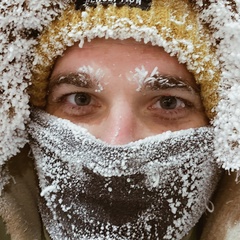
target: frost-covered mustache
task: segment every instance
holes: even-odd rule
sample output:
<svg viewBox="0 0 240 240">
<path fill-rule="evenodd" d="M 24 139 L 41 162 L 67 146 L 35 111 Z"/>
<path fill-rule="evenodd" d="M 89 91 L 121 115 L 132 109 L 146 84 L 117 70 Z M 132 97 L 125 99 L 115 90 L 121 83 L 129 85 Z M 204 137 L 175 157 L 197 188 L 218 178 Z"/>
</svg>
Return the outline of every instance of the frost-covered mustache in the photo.
<svg viewBox="0 0 240 240">
<path fill-rule="evenodd" d="M 64 236 L 70 238 L 74 235 L 78 239 L 93 239 L 97 236 L 103 239 L 130 239 L 124 229 L 140 240 L 146 233 L 149 239 L 181 239 L 194 226 L 201 216 L 218 180 L 219 171 L 213 156 L 213 135 L 211 127 L 205 127 L 174 132 L 168 132 L 124 145 L 118 146 L 112 146 L 97 139 L 84 129 L 66 120 L 57 118 L 39 110 L 33 110 L 32 115 L 32 121 L 29 126 L 30 143 L 36 162 L 42 196 L 45 200 L 41 202 L 41 211 L 43 219 L 49 232 L 53 232 L 54 239 Z M 49 221 L 49 214 L 62 223 L 59 229 L 59 236 L 56 236 L 56 224 Z M 103 227 L 99 233 L 99 223 Z M 93 220 L 89 224 L 89 219 Z M 151 229 L 155 229 L 153 234 Z"/>
</svg>

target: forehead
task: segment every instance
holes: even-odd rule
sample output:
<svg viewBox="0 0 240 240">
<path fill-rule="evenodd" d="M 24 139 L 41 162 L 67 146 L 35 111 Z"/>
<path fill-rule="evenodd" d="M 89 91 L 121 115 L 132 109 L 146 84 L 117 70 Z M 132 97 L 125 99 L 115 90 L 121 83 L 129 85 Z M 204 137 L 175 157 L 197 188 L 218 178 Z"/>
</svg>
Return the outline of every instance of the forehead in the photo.
<svg viewBox="0 0 240 240">
<path fill-rule="evenodd" d="M 106 68 L 120 74 L 124 71 L 132 71 L 138 67 L 139 68 L 143 66 L 150 71 L 157 67 L 162 74 L 183 78 L 188 80 L 193 79 L 193 75 L 188 71 L 185 65 L 178 62 L 177 58 L 165 52 L 163 48 L 156 46 L 152 46 L 150 43 L 146 44 L 142 42 L 138 42 L 132 39 L 123 40 L 103 39 L 95 39 L 90 42 L 85 42 L 81 49 L 77 43 L 67 49 L 62 56 L 56 60 L 52 75 L 66 74 L 70 72 L 75 72 L 82 66 L 88 65 L 94 68 Z"/>
</svg>

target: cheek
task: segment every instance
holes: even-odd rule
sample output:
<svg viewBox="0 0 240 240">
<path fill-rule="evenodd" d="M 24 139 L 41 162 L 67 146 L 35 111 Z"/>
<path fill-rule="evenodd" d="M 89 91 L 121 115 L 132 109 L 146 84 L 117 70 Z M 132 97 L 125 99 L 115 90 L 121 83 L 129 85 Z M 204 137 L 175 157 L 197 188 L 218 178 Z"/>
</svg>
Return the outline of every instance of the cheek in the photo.
<svg viewBox="0 0 240 240">
<path fill-rule="evenodd" d="M 191 119 L 189 119 L 189 125 L 185 125 L 184 128 L 184 129 L 191 128 L 196 128 L 206 126 L 208 126 L 210 122 L 209 121 L 208 117 L 207 117 L 205 112 L 203 111 L 199 111 L 198 113 L 197 111 Z"/>
<path fill-rule="evenodd" d="M 64 117 L 64 113 L 56 106 L 54 104 L 50 104 L 48 102 L 44 110 L 48 113 L 57 117 L 65 119 Z"/>
<path fill-rule="evenodd" d="M 203 112 L 197 112 L 181 119 L 174 119 L 174 118 L 166 120 L 156 117 L 149 118 L 151 117 L 146 118 L 145 122 L 145 126 L 148 126 L 152 133 L 152 135 L 160 134 L 166 131 L 177 131 L 192 128 L 197 128 L 210 125 L 209 124 L 209 120 L 206 115 L 205 112 L 201 111 Z"/>
<path fill-rule="evenodd" d="M 199 112 L 198 113 L 195 118 L 195 121 L 194 121 L 196 125 L 200 127 L 202 126 L 206 126 L 210 124 L 210 121 L 205 112 L 205 110 L 203 110 Z"/>
</svg>

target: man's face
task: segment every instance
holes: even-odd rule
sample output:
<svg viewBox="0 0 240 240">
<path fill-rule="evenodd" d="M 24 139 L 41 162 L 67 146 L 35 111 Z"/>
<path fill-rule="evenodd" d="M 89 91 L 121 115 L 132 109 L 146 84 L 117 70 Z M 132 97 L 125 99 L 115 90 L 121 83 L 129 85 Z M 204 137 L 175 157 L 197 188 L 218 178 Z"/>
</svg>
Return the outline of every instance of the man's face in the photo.
<svg viewBox="0 0 240 240">
<path fill-rule="evenodd" d="M 210 127 L 200 128 L 208 123 L 201 101 L 198 87 L 192 75 L 183 64 L 179 64 L 176 58 L 169 55 L 161 48 L 148 44 L 138 43 L 133 40 L 113 40 L 97 39 L 79 48 L 77 44 L 67 49 L 63 55 L 56 61 L 50 80 L 46 110 L 50 115 L 40 110 L 33 110 L 29 131 L 31 135 L 31 145 L 36 162 L 41 187 L 40 210 L 43 221 L 52 237 L 59 238 L 76 236 L 77 239 L 130 239 L 142 239 L 146 236 L 150 239 L 180 239 L 187 234 L 200 218 L 217 181 L 217 168 L 212 155 L 212 132 Z M 168 130 L 177 131 L 163 133 Z M 53 221 L 58 218 L 58 223 Z M 190 128 L 198 128 L 181 131 Z"/>
<path fill-rule="evenodd" d="M 132 40 L 116 40 L 96 39 L 83 45 L 81 49 L 77 44 L 67 49 L 63 55 L 56 62 L 50 79 L 48 100 L 46 111 L 55 116 L 69 120 L 84 127 L 96 137 L 110 144 L 119 145 L 161 133 L 168 130 L 174 131 L 184 129 L 203 126 L 209 123 L 204 111 L 199 93 L 199 89 L 192 74 L 188 72 L 185 65 L 179 63 L 176 57 L 172 57 L 161 48 Z"/>
</svg>

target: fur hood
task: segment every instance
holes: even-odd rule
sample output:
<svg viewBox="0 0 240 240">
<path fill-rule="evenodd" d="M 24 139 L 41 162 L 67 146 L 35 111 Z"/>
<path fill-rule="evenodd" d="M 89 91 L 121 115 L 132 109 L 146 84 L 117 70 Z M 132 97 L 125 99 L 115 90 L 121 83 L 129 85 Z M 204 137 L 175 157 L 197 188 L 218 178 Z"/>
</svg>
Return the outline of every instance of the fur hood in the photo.
<svg viewBox="0 0 240 240">
<path fill-rule="evenodd" d="M 33 66 L 36 65 L 36 50 L 35 46 L 39 43 L 41 35 L 53 20 L 57 18 L 73 1 L 70 0 L 44 0 L 34 1 L 17 0 L 13 1 L 3 0 L 0 3 L 0 70 L 1 77 L 0 86 L 0 111 L 1 115 L 0 124 L 0 135 L 1 139 L 0 144 L 0 166 L 4 166 L 5 162 L 13 156 L 17 154 L 22 147 L 27 143 L 26 125 L 29 120 L 30 109 L 29 96 L 29 88 L 31 84 Z M 240 125 L 239 119 L 240 119 L 240 51 L 240 2 L 232 0 L 189 0 L 189 3 L 197 14 L 199 21 L 210 30 L 211 34 L 210 43 L 216 50 L 217 61 L 220 72 L 219 82 L 212 87 L 218 97 L 217 105 L 210 110 L 214 113 L 211 119 L 212 124 L 215 130 L 215 145 L 216 149 L 215 154 L 220 165 L 227 170 L 239 170 L 240 166 L 240 141 L 239 137 Z M 77 7 L 77 5 L 84 6 L 83 2 L 89 1 L 74 1 Z"/>
<path fill-rule="evenodd" d="M 41 233 L 25 231 L 30 225 L 35 225 L 41 229 L 41 221 L 38 214 L 36 203 L 37 193 L 34 171 L 31 161 L 26 164 L 23 157 L 14 157 L 24 146 L 28 141 L 28 136 L 26 128 L 30 120 L 30 111 L 31 105 L 37 105 L 32 101 L 33 93 L 32 88 L 37 66 L 40 60 L 38 52 L 44 35 L 49 30 L 49 26 L 72 5 L 82 11 L 81 17 L 85 17 L 87 5 L 93 2 L 97 6 L 100 0 L 11 0 L 0 0 L 0 79 L 0 165 L 0 196 L 2 194 L 0 201 L 0 212 L 4 219 L 9 221 L 8 232 L 20 229 L 21 235 L 16 235 L 15 239 L 40 239 Z M 202 91 L 208 92 L 209 85 L 212 91 L 204 101 L 211 106 L 208 110 L 208 115 L 214 128 L 215 155 L 220 167 L 229 171 L 240 171 L 240 165 L 240 76 L 240 1 L 236 0 L 179 0 L 188 4 L 197 17 L 197 24 L 201 25 L 199 29 L 207 29 L 207 48 L 214 49 L 214 56 L 207 54 L 201 60 L 206 63 L 212 62 L 218 73 L 218 82 L 203 78 L 204 85 L 200 83 Z M 219 220 L 213 228 L 209 223 L 206 228 L 202 239 L 220 239 L 217 235 L 220 230 L 224 232 L 228 224 L 232 226 L 238 221 L 239 217 L 234 215 L 234 223 L 225 221 L 226 214 L 231 210 L 232 205 L 225 204 L 227 195 L 227 203 L 234 202 L 231 194 L 238 190 L 234 178 L 229 186 L 225 182 L 218 192 L 216 210 L 212 217 Z M 32 205 L 26 205 L 29 216 L 28 223 L 19 210 L 26 203 L 25 196 L 30 196 Z M 179 59 L 185 63 L 189 60 L 184 53 L 180 54 L 170 46 L 171 50 L 168 50 L 169 45 L 162 41 L 162 46 L 172 54 L 181 55 Z M 131 1 L 147 10 L 152 2 L 161 2 L 161 0 Z M 203 76 L 211 76 L 211 69 L 197 68 L 192 60 L 189 66 L 197 74 L 208 70 L 208 75 Z M 19 200 L 14 196 L 20 190 L 24 200 Z M 105 0 L 110 4 L 119 4 L 120 0 Z M 32 183 L 35 190 L 31 191 L 31 187 L 25 188 L 26 183 Z M 32 222 L 32 209 L 35 209 L 36 220 Z M 187 42 L 181 39 L 181 43 L 185 44 L 186 49 L 190 49 Z M 14 173 L 15 168 L 21 169 L 22 174 Z M 204 31 L 199 33 L 201 37 L 205 38 Z M 199 56 L 190 54 L 193 60 Z M 233 235 L 227 237 L 222 239 L 233 239 Z M 39 87 L 39 95 L 44 94 Z M 177 25 L 182 23 L 173 19 Z M 22 228 L 23 218 L 26 225 Z M 22 175 L 29 178 L 22 180 Z M 80 41 L 79 37 L 72 41 Z M 238 228 L 234 233 L 239 234 Z M 174 4 L 175 0 L 168 1 Z M 131 2 L 125 0 L 125 4 Z M 187 25 L 188 30 L 192 27 Z M 6 191 L 1 192 L 4 187 Z M 140 35 L 144 33 L 144 28 Z M 148 32 L 144 35 L 147 37 Z M 20 184 L 24 185 L 23 189 Z M 11 228 L 13 223 L 13 230 Z"/>
</svg>

